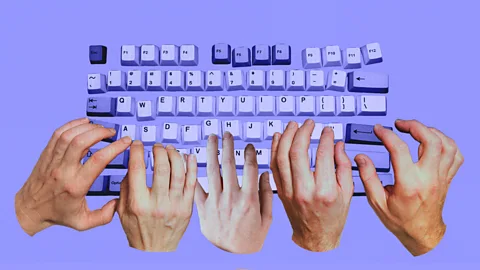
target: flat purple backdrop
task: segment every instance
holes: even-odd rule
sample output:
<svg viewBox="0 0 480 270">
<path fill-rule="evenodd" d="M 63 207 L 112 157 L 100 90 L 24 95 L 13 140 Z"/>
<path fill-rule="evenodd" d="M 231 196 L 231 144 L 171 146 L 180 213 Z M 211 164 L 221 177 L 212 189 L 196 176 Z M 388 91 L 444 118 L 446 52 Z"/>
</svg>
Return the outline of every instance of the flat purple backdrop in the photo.
<svg viewBox="0 0 480 270">
<path fill-rule="evenodd" d="M 225 1 L 215 0 L 193 1 L 36 1 L 4 0 L 0 6 L 0 43 L 2 107 L 3 116 L 0 137 L 4 143 L 1 161 L 2 183 L 0 197 L 0 236 L 1 242 L 0 269 L 130 269 L 134 265 L 146 264 L 161 269 L 348 269 L 355 267 L 375 269 L 415 269 L 416 264 L 423 269 L 451 268 L 462 262 L 461 269 L 471 269 L 480 262 L 478 242 L 478 192 L 480 185 L 473 165 L 478 144 L 467 144 L 476 139 L 478 118 L 473 118 L 479 95 L 475 87 L 478 76 L 473 70 L 479 64 L 478 47 L 478 1 L 305 1 L 265 1 L 259 0 Z M 340 247 L 329 253 L 312 253 L 301 249 L 291 242 L 291 228 L 278 197 L 274 198 L 274 220 L 262 251 L 253 255 L 233 255 L 217 249 L 202 236 L 196 211 L 177 252 L 166 254 L 143 253 L 129 248 L 117 216 L 109 225 L 80 233 L 63 227 L 53 227 L 31 238 L 23 233 L 16 221 L 14 209 L 14 195 L 27 178 L 54 129 L 68 121 L 85 115 L 86 74 L 94 71 L 88 62 L 87 48 L 92 44 L 119 44 L 109 49 L 116 50 L 123 44 L 195 43 L 201 48 L 206 48 L 219 41 L 245 44 L 286 42 L 295 49 L 332 44 L 344 46 L 357 46 L 371 42 L 379 42 L 383 49 L 385 62 L 377 69 L 391 74 L 388 121 L 393 124 L 394 118 L 417 119 L 444 132 L 455 139 L 467 160 L 452 183 L 443 216 L 448 226 L 447 236 L 435 251 L 415 260 L 381 224 L 363 197 L 354 197 Z M 93 209 L 99 207 L 112 198 L 88 198 Z M 408 142 L 415 156 L 417 144 L 409 137 L 402 135 Z"/>
</svg>

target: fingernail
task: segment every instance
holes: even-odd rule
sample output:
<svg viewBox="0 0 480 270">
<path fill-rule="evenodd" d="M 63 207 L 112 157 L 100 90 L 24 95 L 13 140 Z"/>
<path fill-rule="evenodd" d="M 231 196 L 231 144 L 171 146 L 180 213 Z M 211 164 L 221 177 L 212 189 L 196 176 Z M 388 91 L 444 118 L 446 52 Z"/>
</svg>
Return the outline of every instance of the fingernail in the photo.
<svg viewBox="0 0 480 270">
<path fill-rule="evenodd" d="M 357 157 L 355 160 L 356 162 L 359 166 L 363 166 L 367 163 L 366 162 L 365 158 L 360 156 L 361 157 Z"/>
<path fill-rule="evenodd" d="M 382 125 L 378 124 L 377 124 L 373 127 L 378 130 L 378 129 L 382 129 L 384 127 Z"/>
<path fill-rule="evenodd" d="M 278 134 L 280 133 L 275 133 L 273 137 L 273 140 L 278 140 L 280 135 Z"/>
<path fill-rule="evenodd" d="M 124 136 L 126 137 L 121 138 L 122 142 L 126 143 L 130 143 L 131 142 L 131 138 L 128 136 Z"/>
<path fill-rule="evenodd" d="M 173 149 L 171 150 L 176 149 L 172 146 L 174 145 L 169 144 L 169 146 L 168 144 L 166 148 L 169 149 Z"/>
<path fill-rule="evenodd" d="M 209 138 L 207 139 L 211 142 L 214 142 L 216 140 L 217 136 L 214 134 L 210 134 Z"/>
<path fill-rule="evenodd" d="M 404 122 L 406 120 L 401 119 L 397 119 L 396 122 Z"/>
<path fill-rule="evenodd" d="M 135 140 L 135 142 L 134 140 L 132 144 L 135 145 L 142 145 L 142 144 L 139 140 Z"/>
<path fill-rule="evenodd" d="M 112 128 L 108 129 L 113 133 L 116 133 L 116 130 Z"/>
<path fill-rule="evenodd" d="M 308 119 L 305 121 L 305 125 L 312 125 L 314 123 L 312 119 Z"/>
<path fill-rule="evenodd" d="M 162 147 L 164 146 L 160 143 L 156 143 L 155 142 L 154 147 Z"/>
<path fill-rule="evenodd" d="M 223 135 L 224 139 L 230 138 L 232 135 L 229 131 L 227 131 L 225 132 L 224 133 L 224 137 Z"/>
<path fill-rule="evenodd" d="M 291 120 L 287 126 L 287 130 L 288 129 L 296 128 L 294 127 L 298 124 L 296 122 L 292 121 Z"/>
</svg>

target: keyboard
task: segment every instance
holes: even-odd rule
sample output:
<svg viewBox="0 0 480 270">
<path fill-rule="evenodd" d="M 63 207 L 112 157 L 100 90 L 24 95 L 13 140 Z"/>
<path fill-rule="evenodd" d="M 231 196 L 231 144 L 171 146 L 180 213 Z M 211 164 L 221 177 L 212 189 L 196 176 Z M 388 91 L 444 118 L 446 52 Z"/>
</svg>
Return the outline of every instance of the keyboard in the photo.
<svg viewBox="0 0 480 270">
<path fill-rule="evenodd" d="M 351 158 L 355 188 L 354 195 L 366 195 L 353 159 L 357 154 L 364 153 L 372 159 L 383 185 L 393 185 L 389 154 L 373 132 L 373 126 L 387 116 L 387 95 L 389 91 L 389 75 L 382 72 L 383 54 L 379 43 L 360 44 L 356 47 L 342 48 L 336 45 L 320 47 L 294 48 L 284 43 L 273 44 L 239 45 L 220 43 L 208 48 L 200 48 L 193 44 L 177 45 L 172 44 L 126 45 L 108 48 L 104 45 L 93 45 L 89 47 L 90 72 L 87 83 L 86 114 L 92 122 L 117 130 L 116 135 L 92 147 L 85 157 L 84 161 L 107 144 L 125 136 L 142 141 L 145 146 L 145 161 L 147 173 L 147 185 L 152 185 L 153 163 L 152 147 L 154 143 L 171 144 L 181 153 L 193 153 L 198 157 L 198 181 L 208 193 L 208 182 L 206 172 L 206 144 L 209 134 L 217 134 L 220 139 L 225 131 L 229 131 L 235 139 L 235 156 L 240 185 L 244 158 L 244 147 L 251 142 L 255 146 L 260 173 L 269 169 L 271 141 L 275 132 L 282 132 L 289 121 L 297 121 L 300 125 L 309 117 L 316 122 L 310 145 L 311 168 L 315 168 L 315 154 L 323 127 L 330 126 L 334 131 L 335 141 L 344 141 L 347 154 Z M 129 149 L 112 161 L 92 186 L 88 195 L 113 196 L 119 195 L 120 185 L 128 167 Z M 271 175 L 271 184 L 275 193 L 276 187 Z M 222 154 L 220 141 L 219 160 Z"/>
</svg>

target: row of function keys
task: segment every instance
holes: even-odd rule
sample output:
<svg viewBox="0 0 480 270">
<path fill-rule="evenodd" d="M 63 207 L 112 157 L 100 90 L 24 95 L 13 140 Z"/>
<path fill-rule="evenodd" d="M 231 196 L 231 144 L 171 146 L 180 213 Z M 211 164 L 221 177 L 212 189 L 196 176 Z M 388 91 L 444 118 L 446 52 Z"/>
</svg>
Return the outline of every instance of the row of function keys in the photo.
<svg viewBox="0 0 480 270">
<path fill-rule="evenodd" d="M 300 91 L 321 91 L 325 90 L 344 91 L 347 87 L 350 92 L 377 93 L 388 93 L 389 79 L 387 74 L 362 71 L 354 71 L 348 72 L 341 70 L 329 70 L 326 80 L 324 70 L 292 70 L 288 71 L 278 70 L 252 70 L 245 72 L 241 70 L 232 70 L 224 72 L 217 70 L 202 71 L 194 70 L 185 72 L 180 70 L 168 71 L 153 70 L 145 72 L 138 70 L 133 70 L 126 72 L 117 70 L 108 72 L 107 76 L 103 74 L 88 74 L 87 89 L 89 94 L 97 94 L 109 91 L 198 91 L 222 91 L 225 87 L 227 91 L 246 90 L 260 91 L 264 90 L 279 91 L 283 90 Z"/>
<path fill-rule="evenodd" d="M 121 66 L 197 66 L 199 63 L 199 50 L 197 46 L 192 44 L 178 46 L 171 44 L 158 46 L 156 45 L 144 45 L 140 46 L 132 45 L 123 45 L 121 48 Z M 212 46 L 211 52 L 212 64 L 226 65 L 230 64 L 234 67 L 248 67 L 254 65 L 262 66 L 269 65 L 291 65 L 291 48 L 289 45 L 280 43 L 272 46 L 263 44 L 255 45 L 251 48 L 243 46 L 237 47 L 233 49 L 229 44 L 223 43 L 219 43 Z M 317 47 L 302 49 L 302 61 L 304 68 L 328 67 L 343 66 L 348 69 L 361 68 L 362 57 L 364 64 L 368 65 L 383 62 L 383 57 L 379 43 L 370 43 L 358 48 L 347 48 L 342 51 L 338 45 L 328 46 L 321 48 Z M 106 63 L 107 51 L 107 47 L 100 45 L 90 46 L 90 62 L 93 64 L 102 64 Z"/>
</svg>

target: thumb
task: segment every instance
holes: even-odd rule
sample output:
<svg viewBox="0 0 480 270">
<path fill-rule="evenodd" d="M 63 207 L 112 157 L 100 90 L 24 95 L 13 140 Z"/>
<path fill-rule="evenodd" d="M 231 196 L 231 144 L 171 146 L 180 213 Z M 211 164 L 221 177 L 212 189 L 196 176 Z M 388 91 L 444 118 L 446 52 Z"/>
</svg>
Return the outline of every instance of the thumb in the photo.
<svg viewBox="0 0 480 270">
<path fill-rule="evenodd" d="M 356 162 L 359 172 L 361 180 L 362 180 L 367 197 L 372 207 L 377 208 L 383 209 L 386 205 L 386 197 L 385 190 L 377 174 L 374 164 L 368 156 L 360 154 L 355 157 L 354 161 Z"/>
<path fill-rule="evenodd" d="M 111 222 L 115 213 L 119 199 L 113 199 L 107 203 L 100 209 L 89 212 L 86 216 L 85 220 L 78 229 L 81 231 L 91 229 L 96 227 L 105 225 Z"/>
<path fill-rule="evenodd" d="M 260 179 L 260 189 L 259 193 L 260 203 L 260 208 L 262 220 L 262 224 L 270 226 L 272 219 L 272 210 L 273 192 L 270 183 L 270 177 L 268 172 L 265 172 L 261 174 Z"/>
</svg>

